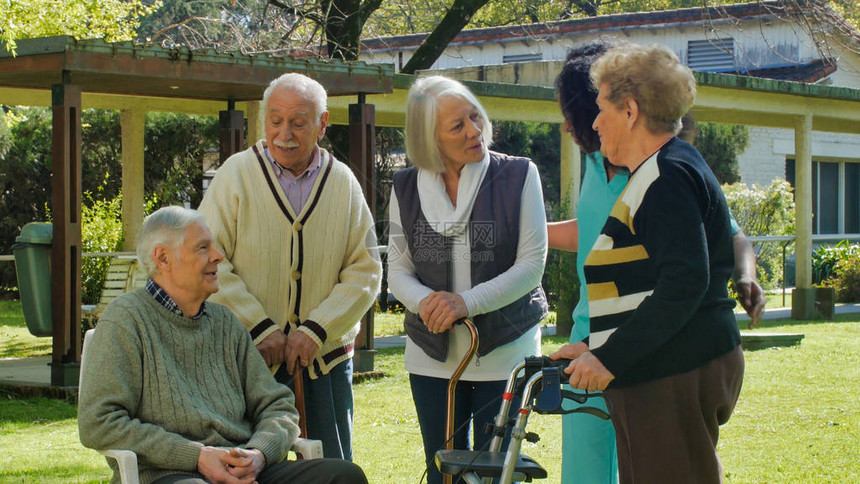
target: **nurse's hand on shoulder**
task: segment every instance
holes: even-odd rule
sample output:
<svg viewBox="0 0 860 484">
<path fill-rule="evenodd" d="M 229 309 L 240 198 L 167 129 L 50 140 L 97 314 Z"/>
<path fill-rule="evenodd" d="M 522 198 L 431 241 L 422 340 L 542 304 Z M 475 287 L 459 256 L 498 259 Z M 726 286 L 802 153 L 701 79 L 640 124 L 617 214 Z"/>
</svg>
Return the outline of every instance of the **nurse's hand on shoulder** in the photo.
<svg viewBox="0 0 860 484">
<path fill-rule="evenodd" d="M 555 352 L 549 355 L 549 358 L 555 360 L 562 359 L 575 359 L 579 357 L 584 353 L 588 351 L 588 347 L 583 341 L 565 345 Z"/>
<path fill-rule="evenodd" d="M 586 351 L 572 362 L 564 372 L 571 375 L 569 382 L 571 386 L 575 388 L 592 392 L 597 391 L 603 391 L 615 377 L 591 352 Z"/>
<path fill-rule="evenodd" d="M 436 334 L 449 330 L 453 324 L 457 320 L 468 316 L 468 309 L 461 295 L 444 291 L 438 291 L 430 294 L 419 303 L 419 315 L 430 332 Z"/>
</svg>

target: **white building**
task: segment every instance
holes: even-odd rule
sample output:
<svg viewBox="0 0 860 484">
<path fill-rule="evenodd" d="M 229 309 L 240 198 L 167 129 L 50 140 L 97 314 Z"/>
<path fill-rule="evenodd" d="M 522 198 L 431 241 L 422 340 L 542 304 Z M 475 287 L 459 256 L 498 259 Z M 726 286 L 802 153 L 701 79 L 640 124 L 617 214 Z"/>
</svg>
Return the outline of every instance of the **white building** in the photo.
<svg viewBox="0 0 860 484">
<path fill-rule="evenodd" d="M 671 47 L 693 70 L 740 74 L 772 79 L 860 89 L 860 35 L 847 27 L 840 31 L 828 30 L 808 16 L 801 22 L 784 10 L 778 1 L 712 7 L 613 15 L 546 23 L 468 30 L 461 32 L 449 45 L 431 69 L 470 68 L 472 79 L 517 83 L 520 63 L 546 63 L 548 86 L 570 48 L 602 36 L 615 36 L 640 44 L 658 43 Z M 860 135 L 836 133 L 813 132 L 812 147 L 813 171 L 813 234 L 860 234 Z M 739 158 L 742 181 L 748 184 L 766 185 L 779 176 L 793 182 L 795 147 L 793 130 L 750 126 L 750 146 Z M 427 34 L 364 40 L 360 59 L 370 63 L 393 63 L 398 69 L 408 61 Z M 822 37 L 813 39 L 809 31 L 810 25 L 830 41 L 819 50 Z M 502 64 L 514 64 L 504 69 L 506 81 L 489 72 Z"/>
</svg>

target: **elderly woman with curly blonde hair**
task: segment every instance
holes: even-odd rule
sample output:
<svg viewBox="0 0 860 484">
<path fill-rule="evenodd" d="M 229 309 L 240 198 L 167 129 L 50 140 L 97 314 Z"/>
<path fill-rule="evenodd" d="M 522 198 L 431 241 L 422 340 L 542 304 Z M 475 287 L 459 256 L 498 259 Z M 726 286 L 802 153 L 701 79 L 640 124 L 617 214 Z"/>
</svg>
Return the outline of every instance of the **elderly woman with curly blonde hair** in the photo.
<svg viewBox="0 0 860 484">
<path fill-rule="evenodd" d="M 716 452 L 719 426 L 729 419 L 741 389 L 744 364 L 741 341 L 727 287 L 734 263 L 732 235 L 727 205 L 718 182 L 697 150 L 677 137 L 683 115 L 691 108 L 696 94 L 695 78 L 671 50 L 660 46 L 643 47 L 631 44 L 613 48 L 591 66 L 592 84 L 599 89 L 597 103 L 600 111 L 593 125 L 599 135 L 602 154 L 613 164 L 629 169 L 631 176 L 586 260 L 584 269 L 588 286 L 590 322 L 589 348 L 568 367 L 572 387 L 592 391 L 604 390 L 613 411 L 612 418 L 616 431 L 620 481 L 624 483 L 677 482 L 720 483 L 722 471 Z"/>
</svg>

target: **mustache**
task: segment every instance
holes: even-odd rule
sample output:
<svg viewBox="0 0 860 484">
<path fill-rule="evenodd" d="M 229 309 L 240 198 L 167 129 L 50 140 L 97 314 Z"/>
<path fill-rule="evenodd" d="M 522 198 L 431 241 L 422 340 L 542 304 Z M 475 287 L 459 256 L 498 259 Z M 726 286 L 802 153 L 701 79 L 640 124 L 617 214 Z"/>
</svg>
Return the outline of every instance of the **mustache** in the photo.
<svg viewBox="0 0 860 484">
<path fill-rule="evenodd" d="M 286 142 L 279 140 L 275 139 L 277 140 L 273 140 L 273 144 L 278 147 L 288 149 L 295 148 L 299 146 L 299 143 L 298 143 L 294 141 L 290 141 Z"/>
</svg>

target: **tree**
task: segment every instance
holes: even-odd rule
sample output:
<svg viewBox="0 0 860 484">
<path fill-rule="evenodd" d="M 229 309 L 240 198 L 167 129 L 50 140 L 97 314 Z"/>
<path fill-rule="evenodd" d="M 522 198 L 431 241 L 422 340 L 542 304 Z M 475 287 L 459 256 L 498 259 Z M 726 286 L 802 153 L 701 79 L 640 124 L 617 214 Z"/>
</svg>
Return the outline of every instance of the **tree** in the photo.
<svg viewBox="0 0 860 484">
<path fill-rule="evenodd" d="M 433 31 L 427 36 L 407 63 L 401 70 L 402 73 L 411 74 L 418 70 L 430 68 L 444 51 L 450 42 L 469 22 L 474 14 L 490 0 L 454 0 L 453 5 Z"/>
<path fill-rule="evenodd" d="M 51 110 L 43 107 L 6 107 L 0 117 L 0 254 L 9 254 L 15 238 L 26 223 L 47 220 L 51 195 L 52 143 Z M 148 197 L 154 197 L 162 204 L 190 204 L 197 207 L 202 197 L 202 161 L 206 153 L 217 153 L 218 135 L 217 118 L 204 116 L 189 116 L 170 113 L 148 113 L 144 141 L 145 151 L 144 190 Z M 82 187 L 84 207 L 83 216 L 106 213 L 107 208 L 118 207 L 121 184 L 121 137 L 118 111 L 87 109 L 82 112 Z M 4 263 L 0 268 L 0 291 L 16 286 L 14 265 Z M 85 239 L 85 249 L 92 248 Z M 108 226 L 99 221 L 99 227 Z"/>
<path fill-rule="evenodd" d="M 530 158 L 538 167 L 540 173 L 544 199 L 548 204 L 556 205 L 560 204 L 560 132 L 557 125 L 545 123 L 503 122 L 497 122 L 493 124 L 494 132 L 492 149 L 500 152 L 514 154 Z"/>
<path fill-rule="evenodd" d="M 3 155 L 0 159 L 0 254 L 12 254 L 11 247 L 24 224 L 37 220 L 45 220 L 47 204 L 50 198 L 51 171 L 50 156 L 51 142 L 50 113 L 45 109 L 28 108 L 18 112 L 4 109 L 4 123 L 8 125 L 8 137 L 0 145 Z M 14 264 L 0 264 L 0 289 L 4 290 L 17 285 Z"/>
<path fill-rule="evenodd" d="M 740 182 L 741 178 L 738 161 L 738 155 L 744 151 L 749 145 L 749 131 L 747 127 L 742 125 L 730 125 L 714 123 L 698 123 L 698 133 L 695 138 L 694 144 L 710 167 L 720 184 L 731 184 Z"/>
<path fill-rule="evenodd" d="M 161 205 L 174 204 L 182 205 L 186 203 L 196 208 L 202 200 L 203 193 L 202 180 L 204 169 L 204 160 L 207 154 L 218 155 L 218 118 L 207 116 L 190 116 L 173 113 L 147 113 L 145 136 L 145 170 L 144 191 L 149 196 L 154 196 Z"/>
<path fill-rule="evenodd" d="M 80 38 L 104 37 L 109 41 L 131 40 L 134 36 L 141 18 L 153 12 L 160 2 L 155 2 L 148 6 L 141 0 L 17 0 L 10 2 L 6 1 L 0 11 L 0 43 L 14 53 L 16 46 L 16 39 L 61 35 L 70 35 Z"/>
<path fill-rule="evenodd" d="M 183 45 L 193 49 L 210 48 L 247 53 L 258 52 L 280 52 L 319 55 L 342 60 L 357 60 L 360 48 L 360 39 L 368 22 L 375 16 L 375 25 L 386 21 L 375 14 L 383 4 L 383 0 L 322 0 L 306 3 L 292 2 L 288 0 L 216 0 L 207 2 L 175 0 L 165 0 L 160 9 L 149 19 L 145 20 L 141 29 L 141 37 L 168 46 Z M 419 9 L 408 7 L 407 10 L 422 17 L 421 26 L 429 26 L 441 8 L 448 10 L 442 21 L 434 27 L 440 32 L 426 47 L 421 47 L 416 55 L 423 56 L 426 51 L 436 52 L 436 58 L 447 44 L 488 0 L 455 0 L 450 7 L 435 0 L 426 0 L 431 8 Z M 425 68 L 435 62 L 435 57 L 427 63 L 422 63 L 415 68 Z M 388 6 L 382 13 L 393 13 Z"/>
</svg>

